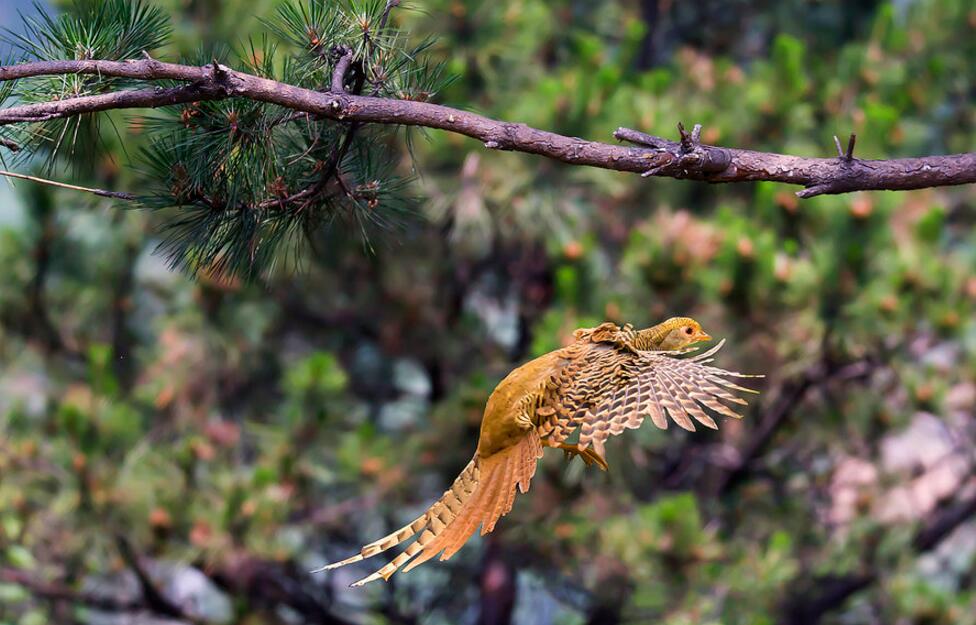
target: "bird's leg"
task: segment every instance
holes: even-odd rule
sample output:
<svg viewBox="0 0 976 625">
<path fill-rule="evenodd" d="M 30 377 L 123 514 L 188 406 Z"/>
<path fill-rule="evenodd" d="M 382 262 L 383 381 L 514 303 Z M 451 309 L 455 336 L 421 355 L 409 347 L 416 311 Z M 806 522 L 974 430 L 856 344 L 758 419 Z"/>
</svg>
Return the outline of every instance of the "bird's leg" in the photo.
<svg viewBox="0 0 976 625">
<path fill-rule="evenodd" d="M 609 466 L 606 460 L 592 448 L 581 449 L 579 444 L 555 443 L 547 440 L 546 444 L 551 447 L 562 449 L 568 458 L 574 456 L 579 456 L 587 466 L 591 466 L 595 464 L 602 470 L 607 471 Z"/>
</svg>

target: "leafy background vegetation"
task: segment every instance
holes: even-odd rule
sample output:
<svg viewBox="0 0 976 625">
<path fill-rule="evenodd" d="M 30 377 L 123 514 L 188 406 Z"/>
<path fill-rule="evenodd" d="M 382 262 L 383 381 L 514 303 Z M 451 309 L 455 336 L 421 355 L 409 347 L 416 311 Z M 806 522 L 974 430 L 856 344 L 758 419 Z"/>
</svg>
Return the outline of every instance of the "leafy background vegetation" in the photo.
<svg viewBox="0 0 976 625">
<path fill-rule="evenodd" d="M 394 135 L 365 131 L 364 151 L 392 155 L 389 174 L 398 179 L 396 219 L 333 227 L 303 254 L 301 272 L 279 271 L 252 281 L 173 270 L 157 249 L 172 222 L 164 211 L 136 210 L 76 193 L 20 183 L 6 189 L 0 213 L 0 623 L 121 622 L 85 597 L 139 601 L 140 587 L 124 545 L 130 545 L 161 592 L 182 607 L 184 620 L 251 623 L 960 623 L 975 622 L 976 524 L 972 518 L 976 371 L 976 191 L 967 188 L 795 199 L 792 188 L 771 184 L 715 186 L 569 167 L 527 156 L 490 152 L 466 138 L 434 132 Z M 877 158 L 974 150 L 976 131 L 976 5 L 968 1 L 719 3 L 417 0 L 396 9 L 392 18 L 417 46 L 436 36 L 429 62 L 456 77 L 435 96 L 438 101 L 572 135 L 607 140 L 618 125 L 673 137 L 676 122 L 703 123 L 705 142 L 804 155 L 832 155 L 832 134 L 858 133 L 857 155 Z M 610 442 L 607 474 L 547 455 L 527 495 L 491 536 L 474 541 L 447 564 L 433 563 L 361 591 L 346 588 L 366 567 L 310 576 L 305 571 L 348 554 L 414 517 L 446 487 L 471 456 L 486 395 L 513 365 L 565 343 L 574 329 L 607 319 L 645 326 L 672 314 L 694 315 L 712 335 L 730 339 L 719 364 L 765 375 L 764 392 L 743 422 L 723 422 L 721 432 L 635 431 Z M 225 42 L 227 63 L 244 69 L 279 5 L 273 2 L 163 0 L 173 35 L 158 57 L 212 57 L 213 42 Z M 172 123 L 171 116 L 128 112 L 87 129 L 78 148 L 42 172 L 107 188 L 144 191 L 146 123 Z M 969 515 L 930 545 L 924 532 L 956 506 Z M 23 574 L 71 592 L 54 599 L 23 580 Z M 133 608 L 128 616 L 153 622 L 149 609 Z"/>
</svg>

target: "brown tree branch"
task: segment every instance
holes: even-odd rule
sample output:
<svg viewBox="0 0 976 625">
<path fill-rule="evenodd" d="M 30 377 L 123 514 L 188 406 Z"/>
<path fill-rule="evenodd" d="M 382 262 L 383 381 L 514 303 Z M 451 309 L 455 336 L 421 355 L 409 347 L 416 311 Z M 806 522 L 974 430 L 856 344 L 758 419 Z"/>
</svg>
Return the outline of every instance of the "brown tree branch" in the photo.
<svg viewBox="0 0 976 625">
<path fill-rule="evenodd" d="M 959 500 L 947 506 L 931 517 L 917 530 L 912 543 L 913 547 L 920 553 L 932 550 L 961 525 L 976 516 L 976 496 L 971 496 L 965 499 Z"/>
<path fill-rule="evenodd" d="M 128 612 L 140 610 L 145 607 L 142 602 L 116 599 L 111 597 L 94 594 L 79 592 L 65 585 L 54 582 L 49 582 L 33 577 L 25 571 L 6 567 L 0 569 L 0 582 L 19 585 L 23 587 L 34 597 L 41 600 L 57 602 L 62 601 L 102 610 L 117 612 Z"/>
<path fill-rule="evenodd" d="M 385 28 L 387 24 L 392 9 L 400 5 L 400 0 L 387 0 L 385 8 L 380 21 L 378 32 L 382 32 Z"/>
<path fill-rule="evenodd" d="M 248 606 L 252 608 L 260 607 L 273 609 L 282 606 L 288 606 L 304 618 L 305 622 L 327 625 L 353 625 L 345 616 L 332 611 L 330 606 L 318 592 L 313 592 L 316 588 L 304 578 L 293 563 L 274 562 L 260 559 L 244 553 L 227 554 L 224 562 L 207 564 L 201 563 L 199 568 L 222 590 L 236 597 L 246 600 Z"/>
<path fill-rule="evenodd" d="M 0 82 L 44 75 L 86 74 L 147 80 L 177 80 L 191 83 L 182 87 L 122 91 L 44 103 L 14 106 L 0 111 L 0 125 L 41 121 L 112 109 L 165 106 L 201 100 L 240 97 L 269 103 L 339 121 L 419 126 L 461 134 L 482 141 L 487 148 L 535 154 L 566 163 L 657 176 L 715 182 L 770 181 L 801 185 L 800 197 L 865 190 L 903 190 L 974 183 L 976 179 L 976 153 L 883 160 L 862 160 L 846 154 L 838 158 L 812 158 L 702 145 L 697 132 L 687 135 L 682 128 L 680 143 L 619 128 L 616 137 L 641 144 L 637 147 L 607 144 L 570 137 L 431 103 L 329 92 L 319 92 L 247 74 L 217 64 L 199 67 L 165 63 L 151 58 L 119 62 L 94 60 L 37 62 L 0 67 Z"/>
<path fill-rule="evenodd" d="M 335 93 L 345 93 L 344 82 L 354 57 L 352 49 L 347 46 L 345 46 L 333 72 L 331 83 L 331 91 Z"/>
<path fill-rule="evenodd" d="M 870 563 L 871 557 L 867 556 L 860 572 L 841 576 L 816 576 L 802 580 L 783 606 L 781 622 L 785 625 L 817 625 L 825 614 L 840 607 L 852 596 L 870 587 L 882 577 L 883 571 L 876 565 Z M 976 517 L 976 496 L 970 496 L 953 502 L 942 508 L 937 509 L 922 523 L 913 536 L 912 547 L 916 554 L 923 554 L 936 548 L 960 526 Z"/>
<path fill-rule="evenodd" d="M 140 556 L 135 551 L 128 539 L 121 535 L 116 535 L 116 542 L 119 552 L 123 560 L 136 577 L 142 593 L 143 599 L 148 607 L 158 614 L 178 619 L 191 620 L 182 608 L 173 602 L 160 591 L 140 561 Z"/>
<path fill-rule="evenodd" d="M 744 479 L 754 468 L 752 464 L 766 452 L 780 428 L 789 421 L 795 410 L 801 406 L 807 396 L 812 390 L 837 380 L 849 381 L 868 377 L 876 370 L 879 364 L 875 358 L 867 357 L 841 364 L 832 363 L 822 358 L 795 378 L 786 381 L 779 389 L 770 407 L 765 411 L 745 445 L 736 456 L 736 462 L 721 473 L 712 487 L 713 493 L 719 495 L 725 495 Z"/>
</svg>

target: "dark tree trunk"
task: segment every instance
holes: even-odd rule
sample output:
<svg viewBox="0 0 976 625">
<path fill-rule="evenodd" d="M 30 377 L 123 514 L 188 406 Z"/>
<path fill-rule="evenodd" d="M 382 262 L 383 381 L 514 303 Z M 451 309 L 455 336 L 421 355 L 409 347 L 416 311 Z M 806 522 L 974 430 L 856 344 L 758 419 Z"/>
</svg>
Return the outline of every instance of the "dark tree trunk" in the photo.
<svg viewBox="0 0 976 625">
<path fill-rule="evenodd" d="M 480 609 L 478 625 L 511 625 L 516 596 L 516 570 L 503 558 L 501 545 L 497 539 L 489 538 L 482 569 L 480 583 L 481 592 Z"/>
<path fill-rule="evenodd" d="M 636 64 L 638 70 L 646 70 L 655 66 L 656 64 L 657 51 L 656 46 L 660 11 L 659 0 L 642 0 L 641 5 L 641 11 L 642 19 L 646 27 L 646 31 L 641 42 Z"/>
</svg>

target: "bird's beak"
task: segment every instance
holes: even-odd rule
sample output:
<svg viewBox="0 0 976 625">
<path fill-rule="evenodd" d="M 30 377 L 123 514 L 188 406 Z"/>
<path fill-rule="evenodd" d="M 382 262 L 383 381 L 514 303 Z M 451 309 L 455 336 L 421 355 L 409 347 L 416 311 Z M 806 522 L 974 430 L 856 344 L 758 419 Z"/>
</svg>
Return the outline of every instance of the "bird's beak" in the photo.
<svg viewBox="0 0 976 625">
<path fill-rule="evenodd" d="M 704 331 L 699 330 L 694 337 L 694 342 L 701 342 L 708 341 L 712 340 L 712 337 Z"/>
</svg>

